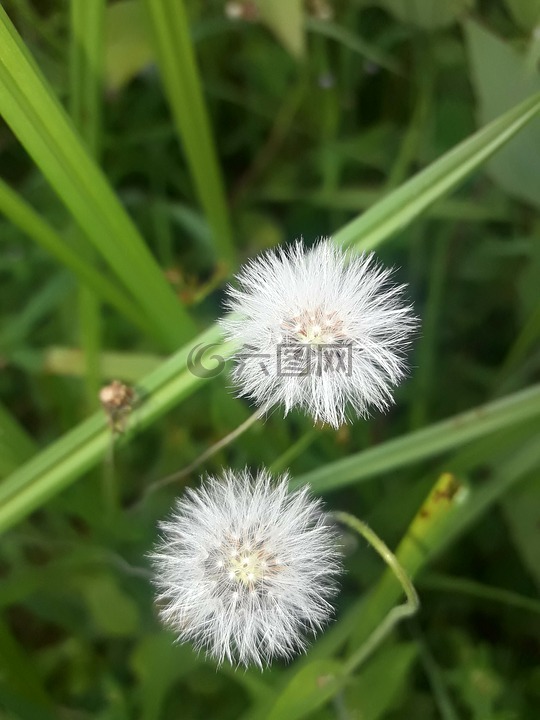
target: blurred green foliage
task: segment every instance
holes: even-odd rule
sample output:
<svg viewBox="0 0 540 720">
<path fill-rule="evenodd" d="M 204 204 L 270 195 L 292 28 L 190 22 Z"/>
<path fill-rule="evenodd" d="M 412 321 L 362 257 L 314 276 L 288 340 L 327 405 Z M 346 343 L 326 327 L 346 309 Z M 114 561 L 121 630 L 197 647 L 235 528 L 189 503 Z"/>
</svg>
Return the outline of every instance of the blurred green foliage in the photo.
<svg viewBox="0 0 540 720">
<path fill-rule="evenodd" d="M 218 668 L 173 639 L 157 622 L 146 556 L 156 539 L 156 526 L 186 482 L 197 483 L 197 473 L 140 501 L 149 484 L 183 467 L 249 417 L 250 407 L 232 396 L 226 371 L 207 381 L 162 362 L 163 354 L 210 327 L 221 312 L 223 282 L 245 259 L 279 243 L 333 234 L 486 123 L 540 90 L 540 3 L 536 0 L 361 0 L 185 1 L 189 22 L 181 41 L 174 33 L 178 7 L 167 0 L 117 0 L 93 16 L 101 0 L 2 0 L 1 5 L 22 37 L 19 64 L 0 47 L 2 104 L 8 124 L 0 124 L 0 244 L 0 477 L 0 516 L 13 487 L 30 496 L 39 481 L 63 470 L 62 485 L 42 487 L 30 506 L 38 510 L 3 535 L 0 551 L 0 718 L 97 720 L 258 719 L 371 720 L 432 719 L 535 720 L 540 708 L 539 538 L 540 464 L 538 389 L 529 387 L 540 379 L 540 119 L 534 118 L 450 198 L 443 198 L 377 248 L 384 262 L 397 266 L 396 279 L 407 283 L 423 328 L 411 357 L 411 373 L 390 413 L 331 432 L 302 416 L 273 414 L 207 462 L 204 469 L 268 465 L 313 479 L 331 507 L 353 512 L 371 524 L 415 575 L 422 605 L 419 616 L 402 626 L 362 667 L 343 675 L 348 659 L 398 598 L 398 589 L 373 552 L 347 537 L 346 573 L 334 622 L 302 659 L 261 672 Z M 89 396 L 92 373 L 102 382 L 117 378 L 134 384 L 136 396 L 125 434 L 114 437 L 103 414 L 86 419 L 97 398 Z M 437 525 L 422 527 L 425 498 L 441 473 L 452 471 L 468 497 Z M 519 391 L 518 399 L 494 426 L 482 405 Z M 447 437 L 434 424 L 453 415 Z M 189 124 L 191 105 L 202 100 L 195 123 Z M 55 98 L 73 115 L 73 127 Z M 219 342 L 215 329 L 204 337 Z"/>
</svg>

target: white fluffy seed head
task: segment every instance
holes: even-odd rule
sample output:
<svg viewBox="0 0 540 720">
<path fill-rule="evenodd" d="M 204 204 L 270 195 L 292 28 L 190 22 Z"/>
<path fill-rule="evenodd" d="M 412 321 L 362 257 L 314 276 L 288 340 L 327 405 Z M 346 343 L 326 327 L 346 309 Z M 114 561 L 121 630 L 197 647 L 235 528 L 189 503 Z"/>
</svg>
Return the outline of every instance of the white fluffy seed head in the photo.
<svg viewBox="0 0 540 720">
<path fill-rule="evenodd" d="M 177 633 L 180 641 L 192 641 L 197 649 L 203 649 L 219 663 L 227 660 L 233 664 L 265 666 L 276 657 L 287 658 L 305 649 L 307 638 L 326 623 L 332 612 L 331 598 L 336 594 L 336 578 L 341 566 L 336 534 L 319 501 L 312 497 L 306 488 L 289 493 L 287 474 L 274 482 L 265 470 L 253 476 L 245 469 L 239 472 L 225 471 L 221 477 L 206 479 L 198 489 L 188 490 L 178 502 L 173 516 L 161 525 L 162 537 L 152 556 L 161 618 Z"/>
<path fill-rule="evenodd" d="M 237 277 L 238 287 L 228 287 L 227 308 L 233 312 L 220 321 L 226 336 L 243 346 L 236 355 L 233 377 L 239 393 L 266 407 L 282 403 L 286 414 L 294 407 L 301 407 L 316 420 L 337 427 L 346 422 L 348 409 L 365 418 L 372 406 L 383 411 L 393 402 L 392 390 L 406 374 L 405 354 L 410 344 L 410 337 L 417 324 L 411 308 L 403 299 L 404 287 L 388 283 L 392 271 L 378 264 L 373 254 L 357 255 L 338 248 L 327 238 L 308 250 L 300 241 L 288 249 L 271 251 L 247 263 Z"/>
</svg>

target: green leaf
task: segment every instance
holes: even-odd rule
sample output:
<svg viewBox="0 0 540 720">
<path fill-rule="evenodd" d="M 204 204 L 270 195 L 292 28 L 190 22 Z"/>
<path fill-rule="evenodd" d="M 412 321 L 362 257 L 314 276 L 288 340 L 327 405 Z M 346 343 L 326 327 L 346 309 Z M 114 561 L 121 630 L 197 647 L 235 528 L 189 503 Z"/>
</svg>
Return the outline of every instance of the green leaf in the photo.
<svg viewBox="0 0 540 720">
<path fill-rule="evenodd" d="M 470 21 L 465 24 L 467 42 L 470 54 L 473 83 L 478 100 L 478 115 L 481 123 L 486 123 L 532 94 L 540 92 L 540 77 L 535 66 L 529 67 L 528 58 L 475 22 Z M 511 140 L 487 165 L 487 173 L 507 192 L 540 208 L 540 163 L 530 161 L 538 152 L 540 145 L 540 119 L 536 118 L 517 137 Z"/>
<path fill-rule="evenodd" d="M 176 127 L 200 201 L 211 229 L 215 248 L 222 259 L 231 262 L 234 256 L 233 237 L 218 157 L 210 122 L 202 91 L 202 84 L 190 35 L 187 15 L 183 0 L 145 0 L 154 35 L 157 58 L 164 87 L 173 115 Z"/>
<path fill-rule="evenodd" d="M 394 708 L 400 693 L 405 689 L 407 677 L 417 657 L 418 649 L 414 643 L 398 643 L 384 648 L 364 667 L 359 675 L 353 679 L 346 691 L 346 706 L 364 720 L 377 720 L 386 717 L 386 713 Z"/>
<path fill-rule="evenodd" d="M 291 678 L 285 688 L 279 695 L 269 715 L 268 720 L 279 720 L 278 709 L 282 712 L 281 717 L 289 717 L 284 711 L 291 712 L 291 708 L 296 708 L 295 718 L 304 717 L 303 707 L 310 711 L 320 706 L 340 690 L 357 666 L 356 658 L 362 650 L 361 646 L 400 599 L 402 587 L 389 567 L 365 602 L 356 603 L 346 618 L 346 630 L 353 629 L 352 654 L 348 660 L 338 665 L 333 661 L 323 658 L 291 671 Z M 467 491 L 452 475 L 444 474 L 435 484 L 409 528 L 396 553 L 399 562 L 411 578 L 422 565 L 446 530 L 457 511 L 466 501 Z M 328 662 L 329 681 L 320 689 L 317 680 L 325 667 Z M 388 680 L 385 669 L 381 665 L 383 676 L 377 681 L 382 683 Z M 331 643 L 325 650 L 332 652 L 337 648 Z M 337 628 L 330 632 L 336 633 L 339 629 L 339 620 Z"/>
<path fill-rule="evenodd" d="M 505 0 L 505 4 L 516 22 L 526 31 L 533 31 L 540 23 L 540 0 Z"/>
<path fill-rule="evenodd" d="M 0 6 L 0 113 L 48 180 L 51 186 L 65 204 L 82 230 L 133 296 L 148 319 L 152 321 L 167 347 L 172 349 L 192 333 L 193 327 L 125 210 L 121 206 L 105 177 L 86 151 L 66 114 L 33 61 L 4 9 Z"/>
<path fill-rule="evenodd" d="M 514 543 L 526 568 L 528 569 L 538 588 L 540 591 L 540 554 L 538 550 L 538 540 L 540 525 L 540 478 L 536 473 L 510 492 L 506 497 L 503 504 L 503 508 Z"/>
<path fill-rule="evenodd" d="M 296 58 L 302 58 L 305 52 L 305 40 L 303 10 L 303 0 L 255 0 L 262 21 L 275 35 L 287 50 Z"/>
<path fill-rule="evenodd" d="M 317 660 L 307 665 L 297 673 L 286 687 L 283 692 L 279 694 L 267 717 L 267 720 L 298 720 L 319 707 L 332 697 L 343 685 L 347 679 L 342 670 L 342 664 L 336 660 Z"/>
<path fill-rule="evenodd" d="M 402 229 L 434 202 L 454 187 L 499 149 L 540 111 L 540 94 L 537 94 L 501 116 L 458 145 L 368 210 L 362 215 L 348 224 L 333 236 L 336 243 L 346 245 L 352 245 L 361 250 L 367 250 L 375 248 L 390 236 Z"/>
<path fill-rule="evenodd" d="M 139 613 L 137 605 L 127 592 L 121 589 L 115 576 L 109 573 L 95 573 L 91 575 L 76 578 L 76 584 L 79 590 L 83 595 L 92 617 L 93 622 L 98 633 L 107 636 L 132 636 L 139 627 Z"/>
<path fill-rule="evenodd" d="M 432 558 L 450 545 L 476 520 L 506 493 L 513 486 L 540 465 L 540 446 L 535 438 L 509 456 L 505 461 L 500 463 L 490 481 L 479 487 L 467 487 L 448 474 L 442 476 L 417 514 L 396 551 L 396 557 L 412 579 L 430 562 Z M 387 570 L 362 608 L 352 641 L 354 649 L 362 644 L 399 598 L 401 589 L 392 573 Z"/>
<path fill-rule="evenodd" d="M 145 67 L 154 62 L 154 52 L 148 30 L 147 16 L 141 0 L 120 0 L 106 8 L 105 72 L 107 86 L 112 92 L 117 92 L 132 79 Z"/>
<path fill-rule="evenodd" d="M 96 0 L 90 3 L 81 3 L 77 0 L 71 0 L 70 7 L 70 112 L 74 123 L 94 158 L 99 157 L 101 148 L 102 119 L 104 22 L 105 0 Z M 99 298 L 91 289 L 82 286 L 78 293 L 79 341 L 84 352 L 86 405 L 88 409 L 95 409 L 99 405 L 100 371 L 99 363 L 102 338 L 101 309 Z M 84 243 L 84 237 L 79 228 L 77 236 L 80 243 Z M 94 253 L 89 251 L 87 261 L 93 260 Z"/>
<path fill-rule="evenodd" d="M 442 453 L 478 438 L 540 415 L 540 384 L 507 397 L 479 407 L 419 430 L 380 444 L 361 452 L 326 465 L 294 479 L 294 486 L 309 484 L 315 492 L 327 492 L 354 483 L 362 481 L 374 476 Z"/>
</svg>

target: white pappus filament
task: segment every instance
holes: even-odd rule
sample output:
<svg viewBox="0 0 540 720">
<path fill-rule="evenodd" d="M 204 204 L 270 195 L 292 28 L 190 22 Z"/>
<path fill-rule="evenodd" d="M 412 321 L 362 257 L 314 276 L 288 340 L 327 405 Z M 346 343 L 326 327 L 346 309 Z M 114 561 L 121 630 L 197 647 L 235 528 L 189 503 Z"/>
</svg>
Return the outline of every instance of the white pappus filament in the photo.
<svg viewBox="0 0 540 720">
<path fill-rule="evenodd" d="M 189 490 L 178 502 L 173 516 L 161 525 L 162 538 L 152 556 L 161 617 L 178 635 L 180 640 L 193 642 L 196 648 L 205 650 L 219 663 L 227 660 L 233 664 L 265 666 L 275 657 L 289 657 L 305 648 L 307 638 L 326 623 L 332 612 L 331 600 L 336 591 L 336 577 L 342 567 L 334 527 L 327 521 L 320 502 L 311 496 L 306 488 L 289 493 L 287 475 L 274 482 L 265 470 L 253 476 L 246 470 L 239 472 L 225 471 L 220 478 L 209 477 L 195 490 Z"/>
<path fill-rule="evenodd" d="M 404 287 L 392 285 L 389 280 L 393 270 L 381 266 L 372 254 L 359 254 L 336 247 L 328 238 L 307 249 L 300 241 L 289 248 L 268 252 L 248 262 L 237 276 L 237 287 L 228 287 L 227 307 L 233 313 L 220 320 L 227 338 L 240 344 L 241 350 L 236 354 L 233 378 L 239 393 L 266 407 L 282 404 L 287 414 L 294 407 L 301 407 L 319 421 L 337 427 L 346 421 L 349 409 L 359 416 L 368 416 L 371 406 L 383 411 L 393 402 L 392 390 L 406 374 L 405 358 L 411 335 L 417 324 L 411 308 L 403 299 Z"/>
</svg>

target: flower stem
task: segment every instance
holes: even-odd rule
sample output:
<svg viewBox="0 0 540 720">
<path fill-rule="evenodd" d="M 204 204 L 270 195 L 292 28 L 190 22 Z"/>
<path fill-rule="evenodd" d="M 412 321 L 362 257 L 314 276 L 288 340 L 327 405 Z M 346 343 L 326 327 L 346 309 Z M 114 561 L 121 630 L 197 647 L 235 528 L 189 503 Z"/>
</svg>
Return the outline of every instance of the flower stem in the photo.
<svg viewBox="0 0 540 720">
<path fill-rule="evenodd" d="M 406 603 L 393 608 L 357 651 L 351 657 L 346 664 L 344 670 L 346 674 L 351 673 L 363 663 L 389 634 L 400 621 L 415 614 L 420 606 L 418 595 L 408 575 L 395 556 L 386 545 L 368 525 L 354 516 L 344 512 L 335 512 L 331 515 L 340 523 L 358 532 L 376 551 L 390 568 L 401 585 L 407 599 Z"/>
<path fill-rule="evenodd" d="M 191 463 L 179 471 L 158 480 L 150 484 L 146 489 L 141 500 L 142 501 L 155 492 L 165 487 L 182 479 L 191 473 L 220 450 L 232 443 L 236 439 L 246 431 L 267 412 L 267 406 L 263 405 L 235 429 L 217 442 L 201 454 Z"/>
</svg>

